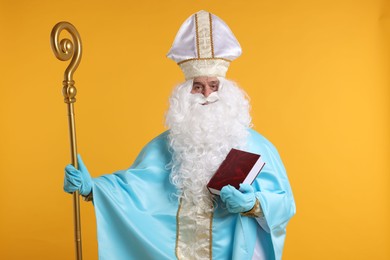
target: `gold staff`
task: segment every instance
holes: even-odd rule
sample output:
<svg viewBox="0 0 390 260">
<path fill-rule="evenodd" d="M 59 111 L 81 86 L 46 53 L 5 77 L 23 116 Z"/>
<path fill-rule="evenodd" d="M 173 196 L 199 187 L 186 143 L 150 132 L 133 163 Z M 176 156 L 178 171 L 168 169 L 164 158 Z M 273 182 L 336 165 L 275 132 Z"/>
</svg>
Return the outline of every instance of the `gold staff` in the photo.
<svg viewBox="0 0 390 260">
<path fill-rule="evenodd" d="M 73 74 L 80 63 L 82 50 L 81 39 L 75 27 L 71 24 L 67 22 L 58 22 L 53 28 L 51 32 L 51 46 L 54 53 L 57 58 L 62 61 L 66 61 L 72 58 L 71 62 L 66 69 L 64 75 L 63 87 L 62 91 L 64 96 L 64 101 L 67 105 L 68 113 L 68 119 L 70 136 L 71 158 L 71 164 L 78 170 L 76 136 L 75 125 L 74 108 L 73 104 L 76 100 L 75 96 L 77 92 L 73 80 Z M 74 219 L 75 231 L 76 253 L 76 260 L 82 260 L 81 232 L 80 210 L 79 199 L 79 192 L 77 191 L 73 193 Z M 74 41 L 65 38 L 59 41 L 59 35 L 64 30 L 68 31 Z"/>
</svg>

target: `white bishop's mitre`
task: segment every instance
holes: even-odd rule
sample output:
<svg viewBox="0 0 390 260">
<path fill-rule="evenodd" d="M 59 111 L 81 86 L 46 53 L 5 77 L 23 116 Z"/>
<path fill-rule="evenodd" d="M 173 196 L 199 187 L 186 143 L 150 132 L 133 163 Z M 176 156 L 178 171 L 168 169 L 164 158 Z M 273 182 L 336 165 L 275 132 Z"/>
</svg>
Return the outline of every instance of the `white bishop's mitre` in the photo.
<svg viewBox="0 0 390 260">
<path fill-rule="evenodd" d="M 167 57 L 175 61 L 181 68 L 187 80 L 200 76 L 218 76 L 225 77 L 230 62 L 240 56 L 242 52 L 240 45 L 232 32 L 225 22 L 213 14 L 202 10 L 190 16 L 183 24 L 180 28 L 176 36 L 172 46 L 167 55 Z"/>
</svg>

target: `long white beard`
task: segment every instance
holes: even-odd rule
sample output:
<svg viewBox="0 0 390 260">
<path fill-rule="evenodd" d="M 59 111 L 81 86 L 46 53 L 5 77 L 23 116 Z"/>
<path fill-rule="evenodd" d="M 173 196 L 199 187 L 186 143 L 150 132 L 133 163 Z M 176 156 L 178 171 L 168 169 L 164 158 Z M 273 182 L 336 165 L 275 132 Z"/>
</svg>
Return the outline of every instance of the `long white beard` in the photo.
<svg viewBox="0 0 390 260">
<path fill-rule="evenodd" d="M 251 120 L 249 113 L 249 103 L 244 92 L 237 87 L 235 83 L 224 78 L 218 78 L 220 82 L 218 93 L 218 100 L 211 98 L 212 103 L 205 105 L 201 104 L 205 102 L 201 94 L 191 94 L 192 79 L 176 87 L 170 99 L 170 106 L 166 116 L 166 124 L 170 129 L 169 138 L 170 146 L 173 155 L 171 165 L 172 169 L 170 177 L 171 182 L 176 186 L 179 192 L 178 196 L 182 199 L 198 207 L 209 207 L 212 198 L 206 187 L 209 180 L 224 159 L 231 148 L 243 149 L 245 147 Z"/>
<path fill-rule="evenodd" d="M 174 91 L 170 99 L 170 106 L 166 116 L 166 124 L 170 128 L 169 141 L 172 156 L 170 182 L 175 185 L 178 191 L 177 195 L 181 200 L 180 215 L 178 212 L 178 249 L 177 253 L 186 259 L 209 259 L 209 236 L 213 206 L 213 199 L 206 187 L 208 182 L 226 156 L 231 148 L 244 149 L 251 120 L 249 113 L 249 103 L 244 92 L 237 87 L 234 83 L 223 78 L 219 78 L 220 83 L 218 92 L 209 96 L 206 101 L 201 94 L 191 94 L 192 79 L 178 86 Z M 206 102 L 210 103 L 203 106 Z"/>
</svg>

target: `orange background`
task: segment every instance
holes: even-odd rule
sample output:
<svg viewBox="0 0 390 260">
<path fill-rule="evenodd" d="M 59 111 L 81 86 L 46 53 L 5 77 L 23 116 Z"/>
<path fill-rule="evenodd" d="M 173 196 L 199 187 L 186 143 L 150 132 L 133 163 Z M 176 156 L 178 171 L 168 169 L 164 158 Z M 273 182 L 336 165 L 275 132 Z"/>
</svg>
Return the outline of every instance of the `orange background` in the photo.
<svg viewBox="0 0 390 260">
<path fill-rule="evenodd" d="M 273 142 L 280 152 L 287 169 L 297 204 L 297 214 L 289 224 L 283 259 L 390 259 L 389 164 L 390 144 L 389 136 L 390 8 L 390 1 L 368 0 L 320 0 L 186 1 L 180 0 L 158 1 L 12 1 L 0 0 L 0 139 L 0 173 L 1 178 L 0 201 L 0 259 L 74 259 L 72 197 L 62 191 L 63 169 L 70 160 L 66 106 L 61 95 L 63 72 L 67 64 L 56 59 L 51 50 L 49 40 L 50 31 L 57 22 L 65 20 L 75 25 L 83 40 L 83 58 L 74 78 L 78 89 L 76 107 L 76 123 L 79 150 L 93 177 L 129 167 L 144 144 L 164 130 L 164 114 L 172 88 L 184 78 L 176 64 L 165 57 L 181 24 L 188 16 L 202 9 L 212 12 L 227 22 L 242 45 L 244 55 L 232 63 L 227 76 L 240 84 L 251 96 L 254 127 Z M 97 259 L 96 227 L 92 203 L 81 202 L 84 259 Z"/>
</svg>

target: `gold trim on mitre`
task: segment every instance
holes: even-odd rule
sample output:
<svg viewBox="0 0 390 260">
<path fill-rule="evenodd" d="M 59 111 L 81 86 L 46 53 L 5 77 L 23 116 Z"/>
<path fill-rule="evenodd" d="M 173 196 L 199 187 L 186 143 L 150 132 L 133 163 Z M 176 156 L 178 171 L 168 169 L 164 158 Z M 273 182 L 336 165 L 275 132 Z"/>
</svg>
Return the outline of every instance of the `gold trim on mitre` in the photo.
<svg viewBox="0 0 390 260">
<path fill-rule="evenodd" d="M 209 13 L 205 11 L 201 11 L 197 13 L 196 13 L 195 17 L 196 25 L 196 34 L 197 42 L 198 58 L 213 58 L 212 33 L 212 19 L 210 19 L 210 13 Z"/>
<path fill-rule="evenodd" d="M 230 61 L 220 58 L 202 58 L 198 59 L 189 59 L 178 64 L 183 72 L 186 80 L 201 76 L 206 76 L 225 77 L 227 71 L 230 64 Z"/>
<path fill-rule="evenodd" d="M 195 17 L 195 28 L 196 36 L 195 34 L 196 40 L 196 46 L 197 54 L 197 58 L 200 58 L 199 53 L 200 53 L 199 46 L 199 36 L 198 31 L 199 31 L 198 27 L 199 29 L 198 20 L 198 16 L 196 12 Z"/>
<path fill-rule="evenodd" d="M 213 37 L 212 22 L 212 16 L 210 12 L 209 15 L 209 32 L 210 30 L 209 36 L 210 34 L 211 50 L 212 58 L 214 58 L 214 48 Z"/>
</svg>

